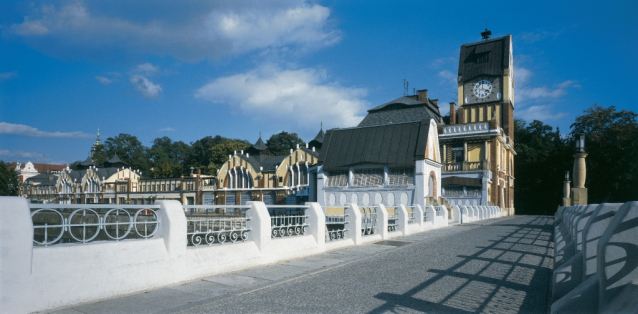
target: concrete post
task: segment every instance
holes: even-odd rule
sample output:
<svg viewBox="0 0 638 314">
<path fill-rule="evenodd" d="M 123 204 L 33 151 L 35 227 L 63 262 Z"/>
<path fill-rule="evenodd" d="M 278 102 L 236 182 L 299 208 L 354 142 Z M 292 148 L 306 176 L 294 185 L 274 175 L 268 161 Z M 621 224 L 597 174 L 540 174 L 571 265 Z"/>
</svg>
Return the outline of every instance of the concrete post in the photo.
<svg viewBox="0 0 638 314">
<path fill-rule="evenodd" d="M 436 227 L 435 222 L 436 212 L 433 206 L 431 205 L 427 205 L 425 206 L 426 222 L 427 222 L 431 223 L 432 227 Z"/>
<path fill-rule="evenodd" d="M 345 219 L 348 231 L 345 237 L 353 239 L 354 244 L 357 245 L 361 244 L 361 213 L 359 208 L 356 203 L 352 203 L 345 207 L 344 212 L 346 216 Z"/>
<path fill-rule="evenodd" d="M 415 214 L 415 218 L 420 228 L 423 228 L 424 224 L 424 218 L 423 220 L 424 214 L 424 212 L 421 206 L 417 204 L 415 205 L 414 206 Z"/>
<path fill-rule="evenodd" d="M 306 216 L 308 216 L 308 227 L 307 234 L 311 235 L 314 237 L 317 244 L 319 248 L 323 248 L 325 244 L 325 232 L 326 228 L 325 221 L 325 214 L 319 204 L 320 203 L 312 202 L 305 203 L 310 207 L 306 211 Z"/>
<path fill-rule="evenodd" d="M 380 234 L 383 240 L 388 238 L 388 213 L 384 205 L 382 204 L 378 204 L 377 215 L 377 226 L 378 234 Z"/>
<path fill-rule="evenodd" d="M 247 213 L 249 219 L 246 226 L 250 229 L 249 240 L 254 241 L 260 252 L 262 252 L 270 244 L 271 238 L 271 219 L 267 208 L 263 202 L 258 202 L 250 201 L 245 204 L 251 207 Z"/>
<path fill-rule="evenodd" d="M 185 254 L 187 245 L 187 220 L 181 203 L 174 200 L 162 200 L 155 203 L 161 207 L 157 212 L 159 222 L 158 237 L 162 238 L 167 251 L 170 257 L 180 257 Z"/>
<path fill-rule="evenodd" d="M 453 222 L 460 223 L 461 221 L 461 211 L 459 206 L 458 205 L 454 205 L 452 206 L 453 212 Z"/>
<path fill-rule="evenodd" d="M 395 210 L 398 211 L 398 231 L 402 232 L 404 236 L 405 235 L 406 235 L 408 231 L 408 219 L 409 219 L 407 210 L 405 206 L 403 205 L 399 205 L 399 207 L 396 207 Z"/>
<path fill-rule="evenodd" d="M 32 296 L 27 296 L 17 293 L 12 293 L 12 291 L 29 291 L 25 287 L 29 287 L 32 268 L 33 234 L 33 226 L 28 199 L 20 197 L 0 197 L 0 247 L 1 257 L 0 261 L 1 265 L 0 270 L 0 301 L 2 312 L 11 313 L 17 313 L 25 311 L 23 305 Z"/>
</svg>

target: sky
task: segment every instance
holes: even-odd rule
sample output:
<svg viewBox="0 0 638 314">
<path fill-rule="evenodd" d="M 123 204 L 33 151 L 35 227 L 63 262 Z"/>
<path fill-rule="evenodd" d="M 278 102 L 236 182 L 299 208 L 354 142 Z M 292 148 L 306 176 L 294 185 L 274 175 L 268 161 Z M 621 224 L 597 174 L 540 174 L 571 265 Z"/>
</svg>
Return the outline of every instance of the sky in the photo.
<svg viewBox="0 0 638 314">
<path fill-rule="evenodd" d="M 404 95 L 404 79 L 412 89 L 428 89 L 430 99 L 438 99 L 442 115 L 449 113 L 449 102 L 457 100 L 457 76 L 460 45 L 480 41 L 480 33 L 487 27 L 495 38 L 509 34 L 513 36 L 515 88 L 515 117 L 530 122 L 536 119 L 567 133 L 575 117 L 594 104 L 637 111 L 638 36 L 637 1 L 488 1 L 352 1 L 256 0 L 210 1 L 1 1 L 0 6 L 0 160 L 60 164 L 86 159 L 99 127 L 102 141 L 122 133 L 134 135 L 149 148 L 155 138 L 166 136 L 189 144 L 209 135 L 257 141 L 260 131 L 264 140 L 281 131 L 296 132 L 304 141 L 311 141 L 320 129 L 356 126 L 369 109 Z"/>
</svg>

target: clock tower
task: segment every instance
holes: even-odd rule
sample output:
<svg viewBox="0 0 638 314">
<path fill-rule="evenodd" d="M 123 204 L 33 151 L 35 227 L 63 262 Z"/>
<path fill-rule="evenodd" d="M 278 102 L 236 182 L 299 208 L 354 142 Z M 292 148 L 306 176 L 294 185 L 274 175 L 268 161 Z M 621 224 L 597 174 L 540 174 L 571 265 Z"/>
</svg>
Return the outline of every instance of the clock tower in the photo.
<svg viewBox="0 0 638 314">
<path fill-rule="evenodd" d="M 458 73 L 458 83 L 459 123 L 471 123 L 495 120 L 505 131 L 507 135 L 513 138 L 514 126 L 513 114 L 514 108 L 514 88 L 512 44 L 511 35 L 507 35 L 503 37 L 492 39 L 486 39 L 482 41 L 461 46 Z"/>
<path fill-rule="evenodd" d="M 455 103 L 450 103 L 450 111 L 449 124 L 440 126 L 439 135 L 443 162 L 442 175 L 442 193 L 451 205 L 479 206 L 494 205 L 501 207 L 502 214 L 509 215 L 514 214 L 514 158 L 516 154 L 514 147 L 514 87 L 512 39 L 511 35 L 490 39 L 491 31 L 485 30 L 482 41 L 462 45 L 460 49 L 458 73 L 458 109 Z"/>
</svg>

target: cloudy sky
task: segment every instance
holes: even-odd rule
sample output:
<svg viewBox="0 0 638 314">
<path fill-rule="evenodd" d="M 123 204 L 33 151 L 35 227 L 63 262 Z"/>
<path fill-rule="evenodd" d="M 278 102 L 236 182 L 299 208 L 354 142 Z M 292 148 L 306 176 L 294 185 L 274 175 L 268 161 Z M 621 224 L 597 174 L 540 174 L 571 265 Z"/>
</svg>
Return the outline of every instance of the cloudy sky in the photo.
<svg viewBox="0 0 638 314">
<path fill-rule="evenodd" d="M 530 121 L 538 119 L 567 133 L 573 118 L 595 103 L 638 111 L 636 84 L 638 40 L 638 1 L 536 1 L 513 5 L 512 1 L 429 3 L 422 1 L 305 1 L 301 0 L 251 1 L 154 1 L 115 0 L 109 1 L 1 1 L 0 10 L 0 160 L 66 163 L 86 159 L 98 128 L 103 139 L 123 133 L 135 135 L 148 147 L 155 138 L 164 136 L 190 143 L 211 134 L 256 141 L 261 131 L 265 139 L 281 131 L 296 132 L 307 142 L 314 137 L 323 121 L 324 129 L 355 126 L 366 114 L 366 110 L 403 95 L 403 79 L 409 81 L 409 90 L 427 88 L 431 98 L 439 98 L 443 115 L 448 113 L 448 102 L 456 100 L 456 77 L 460 44 L 478 41 L 486 23 L 494 36 L 513 35 L 515 68 L 515 117 Z"/>
</svg>

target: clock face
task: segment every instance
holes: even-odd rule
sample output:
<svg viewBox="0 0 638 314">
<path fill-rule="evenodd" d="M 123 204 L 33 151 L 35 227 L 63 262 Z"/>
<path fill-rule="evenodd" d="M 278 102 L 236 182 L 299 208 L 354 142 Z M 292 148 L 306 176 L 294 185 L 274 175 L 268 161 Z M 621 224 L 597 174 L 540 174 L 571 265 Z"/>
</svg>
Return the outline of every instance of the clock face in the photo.
<svg viewBox="0 0 638 314">
<path fill-rule="evenodd" d="M 492 84 L 490 81 L 486 80 L 479 80 L 474 86 L 473 92 L 475 96 L 482 99 L 490 95 L 492 91 Z"/>
</svg>

